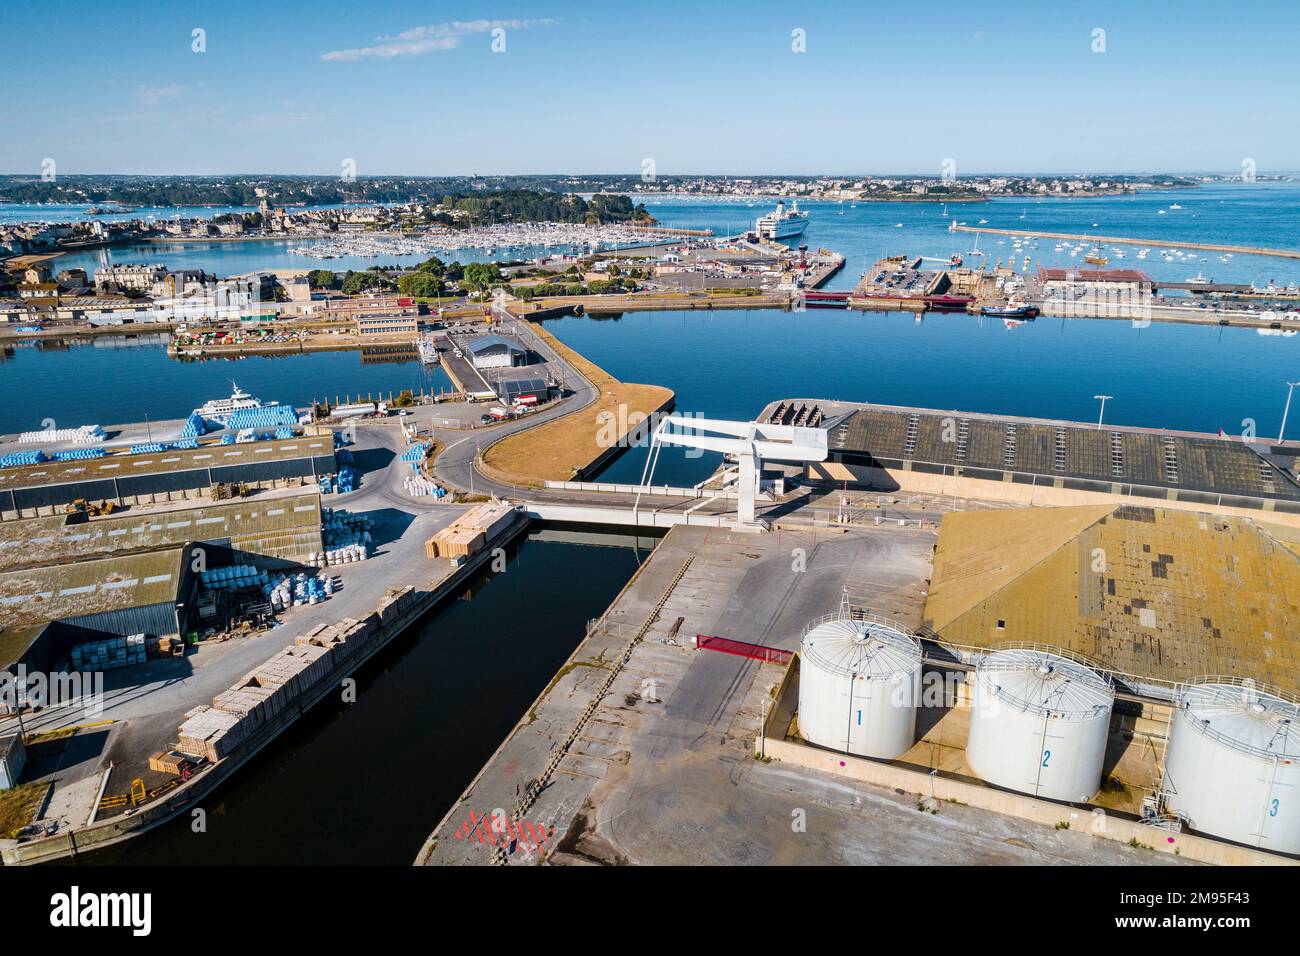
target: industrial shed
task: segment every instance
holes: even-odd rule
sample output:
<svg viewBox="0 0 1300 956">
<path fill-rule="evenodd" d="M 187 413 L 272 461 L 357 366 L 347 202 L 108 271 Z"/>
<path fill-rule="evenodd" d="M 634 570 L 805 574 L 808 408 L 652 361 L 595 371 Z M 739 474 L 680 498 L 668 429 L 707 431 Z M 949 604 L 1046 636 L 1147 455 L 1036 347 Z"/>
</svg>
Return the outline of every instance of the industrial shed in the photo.
<svg viewBox="0 0 1300 956">
<path fill-rule="evenodd" d="M 475 368 L 490 368 L 513 367 L 527 364 L 528 350 L 514 340 L 499 336 L 484 336 L 469 342 L 466 346 Z"/>
<path fill-rule="evenodd" d="M 0 522 L 0 572 L 26 567 L 54 565 L 96 557 L 169 548 L 191 541 L 214 542 L 257 555 L 303 560 L 322 549 L 320 495 L 315 493 L 270 499 L 253 498 L 197 507 L 140 514 L 133 512 L 89 520 L 78 514 L 45 516 Z"/>
<path fill-rule="evenodd" d="M 1211 435 L 1005 416 L 873 405 L 837 418 L 829 427 L 829 461 L 810 466 L 810 477 L 857 481 L 875 487 L 897 487 L 901 476 L 929 475 L 998 483 L 1006 493 L 1012 486 L 1085 492 L 1179 502 L 1300 514 L 1300 483 L 1296 482 L 1296 448 Z M 998 485 L 973 485 L 961 492 L 975 498 L 998 490 Z"/>
<path fill-rule="evenodd" d="M 114 557 L 0 573 L 0 628 L 21 628 L 56 621 L 121 635 L 141 633 L 160 635 L 180 634 L 188 605 L 197 586 L 197 576 L 191 568 L 189 544 L 174 548 L 121 557 Z"/>
<path fill-rule="evenodd" d="M 551 390 L 545 380 L 538 378 L 523 378 L 525 379 L 505 380 L 497 382 L 497 394 L 500 401 L 508 406 L 518 401 L 533 402 L 537 404 L 543 404 L 551 398 Z"/>
<path fill-rule="evenodd" d="M 272 484 L 299 479 L 312 479 L 336 471 L 332 436 L 326 435 L 228 445 L 213 442 L 191 449 L 139 454 L 117 454 L 98 459 L 43 463 L 0 470 L 0 515 L 8 517 L 34 513 L 37 508 L 61 507 L 80 498 L 91 501 L 109 500 L 122 504 L 151 502 L 160 497 L 201 493 L 218 483 Z"/>
</svg>

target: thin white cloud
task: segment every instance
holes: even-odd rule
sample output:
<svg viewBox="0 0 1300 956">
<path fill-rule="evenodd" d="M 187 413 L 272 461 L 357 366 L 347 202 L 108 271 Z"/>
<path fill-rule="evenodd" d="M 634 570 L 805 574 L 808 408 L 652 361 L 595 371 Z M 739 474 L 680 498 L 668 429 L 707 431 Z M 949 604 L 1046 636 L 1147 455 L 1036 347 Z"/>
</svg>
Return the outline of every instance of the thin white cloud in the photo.
<svg viewBox="0 0 1300 956">
<path fill-rule="evenodd" d="M 149 86 L 145 85 L 137 86 L 135 94 L 139 102 L 147 106 L 154 106 L 180 97 L 184 92 L 184 87 L 176 84 L 158 86 Z"/>
<path fill-rule="evenodd" d="M 554 18 L 531 19 L 455 21 L 411 28 L 394 35 L 377 37 L 374 45 L 326 52 L 321 54 L 322 61 L 355 61 L 365 59 L 389 59 L 402 56 L 413 56 L 450 50 L 459 46 L 465 37 L 486 33 L 495 29 L 524 29 L 549 26 L 557 22 Z"/>
</svg>

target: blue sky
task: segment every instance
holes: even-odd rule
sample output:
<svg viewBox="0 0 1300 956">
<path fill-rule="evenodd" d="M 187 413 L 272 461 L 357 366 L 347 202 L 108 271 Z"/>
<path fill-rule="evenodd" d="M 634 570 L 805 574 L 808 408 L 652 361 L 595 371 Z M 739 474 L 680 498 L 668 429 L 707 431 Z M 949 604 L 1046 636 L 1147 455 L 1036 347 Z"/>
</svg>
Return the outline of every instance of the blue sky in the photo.
<svg viewBox="0 0 1300 956">
<path fill-rule="evenodd" d="M 5 75 L 0 172 L 37 172 L 49 156 L 61 172 L 220 173 L 232 172 L 337 173 L 344 159 L 355 159 L 357 174 L 638 172 L 649 157 L 660 173 L 936 173 L 949 157 L 961 172 L 1235 170 L 1249 156 L 1262 174 L 1300 168 L 1300 80 L 1295 51 L 1300 5 L 1289 3 L 929 3 L 585 3 L 273 2 L 246 0 L 188 3 L 3 0 L 0 10 L 0 59 Z M 492 24 L 504 25 L 506 52 L 492 52 Z M 794 29 L 806 31 L 806 53 L 791 52 Z M 194 29 L 206 30 L 206 53 L 192 52 Z M 1105 53 L 1093 52 L 1095 29 L 1105 30 Z"/>
</svg>

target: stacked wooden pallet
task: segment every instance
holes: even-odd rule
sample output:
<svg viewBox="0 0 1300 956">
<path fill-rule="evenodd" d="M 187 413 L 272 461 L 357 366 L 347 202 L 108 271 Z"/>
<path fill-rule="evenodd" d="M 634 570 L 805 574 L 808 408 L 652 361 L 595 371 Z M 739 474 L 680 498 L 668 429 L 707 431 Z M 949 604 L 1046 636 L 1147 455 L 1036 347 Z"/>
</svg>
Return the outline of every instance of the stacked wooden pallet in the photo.
<svg viewBox="0 0 1300 956">
<path fill-rule="evenodd" d="M 215 709 L 204 707 L 188 711 L 186 721 L 179 727 L 177 749 L 186 754 L 205 757 L 210 761 L 215 762 L 230 753 L 245 737 L 245 730 L 241 719 L 238 715 Z"/>
<path fill-rule="evenodd" d="M 212 705 L 214 709 L 237 715 L 244 719 L 249 730 L 260 727 L 278 715 L 294 695 L 293 684 L 275 684 L 270 677 L 266 683 L 251 673 L 230 689 L 214 697 Z"/>
<path fill-rule="evenodd" d="M 476 505 L 445 528 L 433 535 L 426 543 L 426 556 L 430 558 L 462 558 L 477 553 L 515 520 L 515 512 L 512 506 L 500 503 Z"/>
<path fill-rule="evenodd" d="M 413 603 L 414 599 L 414 588 L 408 585 L 400 589 L 389 589 L 376 609 L 382 624 L 388 624 Z"/>
<path fill-rule="evenodd" d="M 151 755 L 148 762 L 150 769 L 158 772 L 178 776 L 180 775 L 184 766 L 192 762 L 190 757 L 174 750 L 158 752 Z"/>
</svg>

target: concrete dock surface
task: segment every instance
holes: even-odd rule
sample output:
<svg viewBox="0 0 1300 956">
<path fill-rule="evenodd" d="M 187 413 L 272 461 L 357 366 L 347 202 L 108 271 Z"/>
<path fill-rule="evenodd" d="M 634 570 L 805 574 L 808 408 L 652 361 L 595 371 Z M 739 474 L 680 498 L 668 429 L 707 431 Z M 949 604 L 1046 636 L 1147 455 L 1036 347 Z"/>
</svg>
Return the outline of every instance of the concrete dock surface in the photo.
<svg viewBox="0 0 1300 956">
<path fill-rule="evenodd" d="M 930 532 L 897 528 L 755 535 L 679 526 L 671 531 L 432 834 L 416 861 L 428 865 L 508 863 L 595 864 L 971 864 L 1167 862 L 1153 854 L 959 805 L 919 809 L 915 797 L 755 759 L 752 742 L 782 668 L 692 646 L 696 634 L 719 636 L 790 650 L 796 649 L 807 621 L 838 608 L 842 596 L 910 626 L 919 626 L 934 537 Z M 576 727 L 578 734 L 521 818 L 514 809 Z M 626 660 L 604 697 L 585 716 L 593 697 L 620 660 Z M 642 640 L 623 658 L 631 639 L 662 602 Z M 495 816 L 510 819 L 506 835 L 487 833 Z"/>
</svg>

